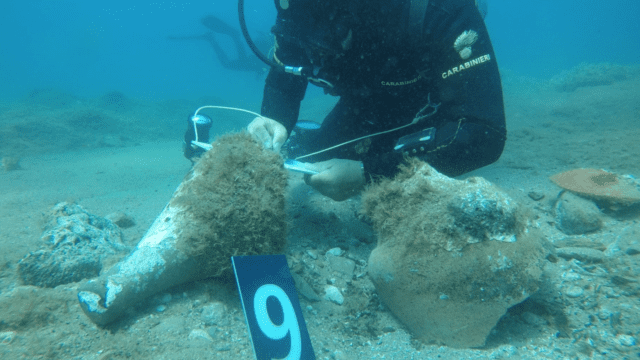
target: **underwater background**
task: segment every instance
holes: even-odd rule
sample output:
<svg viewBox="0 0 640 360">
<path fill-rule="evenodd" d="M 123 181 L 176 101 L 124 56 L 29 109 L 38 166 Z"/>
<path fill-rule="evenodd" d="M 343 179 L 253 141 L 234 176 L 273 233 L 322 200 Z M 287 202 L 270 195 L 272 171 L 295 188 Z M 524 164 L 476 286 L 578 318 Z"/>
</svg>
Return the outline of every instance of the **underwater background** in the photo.
<svg viewBox="0 0 640 360">
<path fill-rule="evenodd" d="M 262 81 L 251 74 L 225 71 L 217 62 L 210 47 L 203 42 L 188 43 L 168 41 L 167 36 L 204 33 L 205 29 L 198 20 L 205 15 L 214 14 L 234 26 L 238 25 L 237 2 L 231 1 L 149 2 L 123 1 L 95 2 L 62 0 L 56 1 L 3 1 L 0 23 L 0 98 L 16 99 L 37 88 L 55 88 L 82 97 L 94 97 L 113 90 L 121 91 L 128 96 L 152 100 L 199 97 L 205 95 L 257 101 L 261 98 Z M 552 77 L 583 62 L 597 63 L 636 64 L 640 56 L 637 35 L 640 31 L 640 2 L 625 0 L 600 1 L 596 0 L 526 1 L 489 0 L 489 11 L 486 21 L 501 69 L 513 71 L 523 76 Z M 268 33 L 275 20 L 275 7 L 273 1 L 247 0 L 245 4 L 246 21 L 253 37 Z"/>
<path fill-rule="evenodd" d="M 235 284 L 214 278 L 170 288 L 134 306 L 120 322 L 105 328 L 96 326 L 82 312 L 77 299 L 78 279 L 54 287 L 26 285 L 18 264 L 50 251 L 51 232 L 68 211 L 102 229 L 83 224 L 78 233 L 89 238 L 105 228 L 118 236 L 99 238 L 105 249 L 96 273 L 121 260 L 144 236 L 191 168 L 181 149 L 188 116 L 202 105 L 234 106 L 259 112 L 267 68 L 244 72 L 224 69 L 206 41 L 171 39 L 206 34 L 201 18 L 212 14 L 238 29 L 237 2 L 227 0 L 178 2 L 5 0 L 0 6 L 0 359 L 250 359 L 253 354 Z M 378 240 L 358 198 L 336 203 L 309 188 L 298 173 L 289 173 L 286 201 L 288 231 L 286 256 L 292 271 L 308 282 L 300 297 L 312 343 L 318 359 L 634 359 L 640 357 L 640 205 L 598 208 L 589 200 L 573 200 L 573 210 L 587 209 L 582 220 L 593 228 L 579 235 L 559 226 L 562 189 L 549 178 L 555 174 L 582 168 L 604 169 L 623 179 L 630 193 L 640 190 L 640 48 L 638 44 L 640 1 L 552 0 L 525 1 L 490 0 L 486 21 L 502 76 L 508 133 L 507 145 L 499 161 L 462 177 L 482 176 L 531 213 L 532 220 L 559 255 L 545 269 L 545 288 L 507 312 L 492 331 L 483 348 L 459 349 L 418 342 L 379 299 L 367 273 L 367 262 Z M 267 40 L 276 14 L 273 0 L 246 0 L 244 11 L 253 41 Z M 310 85 L 299 117 L 320 122 L 337 100 Z M 254 116 L 234 112 L 204 111 L 215 119 L 210 138 L 245 127 Z M 328 283 L 343 290 L 344 303 L 339 305 L 323 296 Z M 63 267 L 86 259 L 69 252 L 57 263 Z M 226 37 L 217 37 L 231 58 L 235 57 L 235 43 Z M 347 268 L 344 273 L 334 271 L 338 265 Z"/>
</svg>

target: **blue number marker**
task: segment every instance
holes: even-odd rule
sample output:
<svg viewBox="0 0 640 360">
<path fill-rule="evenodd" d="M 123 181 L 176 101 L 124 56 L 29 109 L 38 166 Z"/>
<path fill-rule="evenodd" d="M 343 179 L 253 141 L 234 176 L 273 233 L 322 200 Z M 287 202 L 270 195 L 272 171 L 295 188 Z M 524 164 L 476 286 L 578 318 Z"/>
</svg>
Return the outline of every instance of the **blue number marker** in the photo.
<svg viewBox="0 0 640 360">
<path fill-rule="evenodd" d="M 238 256 L 232 257 L 232 261 L 245 316 L 254 348 L 256 359 L 261 360 L 283 359 L 290 360 L 316 360 L 298 300 L 297 292 L 284 255 L 271 255 L 269 256 Z"/>
</svg>

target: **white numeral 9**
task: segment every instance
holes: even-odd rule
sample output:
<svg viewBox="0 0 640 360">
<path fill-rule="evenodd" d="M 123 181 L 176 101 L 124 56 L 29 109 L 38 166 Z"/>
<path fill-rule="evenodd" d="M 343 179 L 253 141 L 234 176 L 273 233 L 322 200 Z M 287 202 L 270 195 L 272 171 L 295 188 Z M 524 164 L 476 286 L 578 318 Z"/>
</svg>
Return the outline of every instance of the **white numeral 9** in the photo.
<svg viewBox="0 0 640 360">
<path fill-rule="evenodd" d="M 287 333 L 290 333 L 291 343 L 289 352 L 285 359 L 288 360 L 299 360 L 301 356 L 301 338 L 299 326 L 295 312 L 290 299 L 280 287 L 272 284 L 267 284 L 260 287 L 256 292 L 254 296 L 254 311 L 260 330 L 269 338 L 275 340 L 279 340 L 285 337 Z M 277 325 L 273 323 L 267 311 L 267 299 L 273 295 L 279 302 L 282 307 L 283 313 L 283 321 L 281 325 Z"/>
</svg>

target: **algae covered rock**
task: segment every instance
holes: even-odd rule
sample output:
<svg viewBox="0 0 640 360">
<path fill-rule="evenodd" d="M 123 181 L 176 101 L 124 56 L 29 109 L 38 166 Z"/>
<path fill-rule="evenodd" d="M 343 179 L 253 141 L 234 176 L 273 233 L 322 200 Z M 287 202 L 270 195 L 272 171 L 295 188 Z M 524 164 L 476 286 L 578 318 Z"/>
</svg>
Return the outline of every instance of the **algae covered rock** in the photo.
<svg viewBox="0 0 640 360">
<path fill-rule="evenodd" d="M 98 276 L 107 258 L 120 254 L 127 249 L 123 244 L 121 230 L 109 220 L 89 213 L 79 205 L 65 202 L 61 202 L 55 205 L 47 215 L 48 221 L 42 236 L 43 244 L 41 249 L 31 252 L 18 262 L 18 274 L 25 285 L 33 285 L 41 287 L 52 287 Z"/>
<path fill-rule="evenodd" d="M 606 63 L 590 64 L 586 63 L 582 63 L 569 71 L 553 78 L 551 82 L 558 91 L 568 92 L 572 92 L 579 88 L 609 85 L 628 79 L 630 75 L 627 67 L 619 65 Z"/>
<path fill-rule="evenodd" d="M 456 347 L 475 347 L 483 345 L 489 333 L 508 308 L 521 302 L 538 289 L 543 266 L 547 252 L 542 236 L 528 222 L 524 213 L 515 202 L 486 180 L 475 177 L 460 181 L 446 177 L 425 163 L 414 160 L 393 181 L 385 180 L 369 188 L 363 196 L 364 212 L 372 218 L 379 240 L 369 259 L 369 273 L 382 300 L 416 337 L 426 342 Z"/>
</svg>

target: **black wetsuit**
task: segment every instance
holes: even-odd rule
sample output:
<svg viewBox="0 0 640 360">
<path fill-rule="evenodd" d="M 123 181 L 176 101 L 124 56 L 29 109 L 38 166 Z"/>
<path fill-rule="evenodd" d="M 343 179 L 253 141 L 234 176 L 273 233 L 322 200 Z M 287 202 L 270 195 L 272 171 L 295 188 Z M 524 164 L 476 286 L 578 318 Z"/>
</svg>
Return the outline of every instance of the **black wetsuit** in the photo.
<svg viewBox="0 0 640 360">
<path fill-rule="evenodd" d="M 318 76 L 334 85 L 327 91 L 341 99 L 323 122 L 320 129 L 293 137 L 292 141 L 309 153 L 369 134 L 392 129 L 409 123 L 418 115 L 436 112 L 417 124 L 397 131 L 349 144 L 303 160 L 313 162 L 336 158 L 362 161 L 368 180 L 376 176 L 394 176 L 406 153 L 395 151 L 394 147 L 399 138 L 434 126 L 436 139 L 410 155 L 418 156 L 446 175 L 456 176 L 495 162 L 501 155 L 506 138 L 506 131 L 501 82 L 493 49 L 483 20 L 473 0 L 429 0 L 422 34 L 408 34 L 409 0 L 359 0 L 341 1 L 343 8 L 336 10 L 322 4 L 335 0 L 290 0 L 291 6 L 286 9 L 281 8 L 282 1 L 276 0 L 279 15 L 273 31 L 276 36 L 275 60 L 290 66 L 315 66 Z M 308 82 L 306 78 L 271 69 L 266 81 L 261 113 L 282 123 L 290 133 L 295 125 Z M 304 3 L 313 9 L 295 8 L 297 2 Z M 322 11 L 334 11 L 326 15 Z"/>
</svg>

